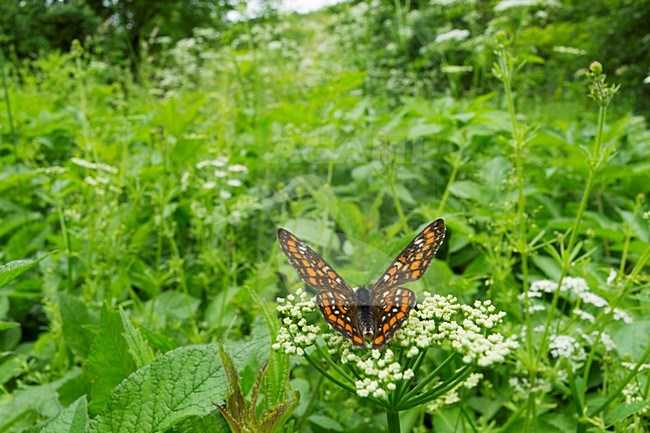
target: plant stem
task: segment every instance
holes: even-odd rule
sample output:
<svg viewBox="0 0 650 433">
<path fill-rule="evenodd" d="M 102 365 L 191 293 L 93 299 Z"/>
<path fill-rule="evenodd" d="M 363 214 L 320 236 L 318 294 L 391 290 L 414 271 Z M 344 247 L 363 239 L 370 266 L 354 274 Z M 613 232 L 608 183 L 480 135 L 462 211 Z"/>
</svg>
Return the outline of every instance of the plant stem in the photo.
<svg viewBox="0 0 650 433">
<path fill-rule="evenodd" d="M 2 84 L 8 120 L 9 122 L 9 126 L 15 153 L 17 154 L 18 142 L 13 120 L 12 110 L 7 83 L 6 80 L 6 75 L 4 65 L 4 56 L 1 49 L 0 51 L 0 69 L 2 77 Z"/>
<path fill-rule="evenodd" d="M 388 431 L 390 433 L 400 433 L 401 431 L 400 423 L 399 412 L 391 409 L 386 410 L 387 417 Z"/>
</svg>

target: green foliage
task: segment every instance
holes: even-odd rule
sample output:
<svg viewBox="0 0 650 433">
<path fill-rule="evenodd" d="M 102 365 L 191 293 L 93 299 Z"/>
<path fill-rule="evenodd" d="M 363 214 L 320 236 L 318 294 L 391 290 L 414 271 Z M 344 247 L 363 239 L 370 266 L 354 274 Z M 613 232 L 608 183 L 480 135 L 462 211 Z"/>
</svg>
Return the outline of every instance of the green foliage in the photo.
<svg viewBox="0 0 650 433">
<path fill-rule="evenodd" d="M 280 407 L 286 432 L 386 431 L 387 418 L 366 399 L 333 386 L 299 358 L 270 351 L 280 329 L 275 301 L 304 286 L 280 252 L 274 235 L 279 226 L 292 230 L 324 256 L 353 286 L 371 281 L 424 224 L 443 216 L 449 234 L 425 278 L 410 286 L 422 301 L 425 292 L 456 296 L 462 304 L 489 300 L 506 315 L 502 334 L 517 338 L 520 346 L 503 367 L 477 371 L 484 376 L 473 389 L 461 388 L 458 403 L 418 406 L 400 413 L 403 431 L 643 431 L 648 429 L 648 265 L 650 258 L 647 194 L 650 148 L 647 119 L 626 110 L 643 100 L 641 82 L 649 72 L 641 33 L 648 2 L 584 2 L 495 10 L 496 2 L 394 2 L 353 2 L 307 16 L 282 16 L 225 24 L 221 19 L 230 6 L 203 2 L 111 2 L 62 2 L 25 1 L 0 6 L 1 42 L 14 48 L 3 58 L 0 121 L 0 291 L 0 431 L 231 431 L 216 406 L 249 424 Z M 446 360 L 443 347 L 423 355 L 420 371 L 432 373 Z M 141 53 L 135 75 L 124 63 L 130 37 Z M 71 26 L 55 41 L 44 37 L 60 23 Z M 87 39 L 80 37 L 98 18 L 106 25 Z M 219 361 L 217 342 L 234 361 L 224 368 Z M 228 382 L 239 404 L 239 412 L 227 404 Z M 585 74 L 592 60 L 602 61 L 602 73 Z M 311 325 L 326 326 L 317 313 L 305 318 Z M 587 98 L 590 83 L 600 106 Z M 299 389 L 301 401 L 286 399 Z M 68 51 L 70 37 L 82 40 Z"/>
</svg>

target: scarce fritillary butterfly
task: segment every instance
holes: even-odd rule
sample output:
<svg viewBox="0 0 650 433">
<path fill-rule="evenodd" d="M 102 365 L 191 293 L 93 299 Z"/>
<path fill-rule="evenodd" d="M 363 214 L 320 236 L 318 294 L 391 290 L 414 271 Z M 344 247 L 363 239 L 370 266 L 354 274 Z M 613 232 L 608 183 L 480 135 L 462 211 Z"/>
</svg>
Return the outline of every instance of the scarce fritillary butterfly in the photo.
<svg viewBox="0 0 650 433">
<path fill-rule="evenodd" d="M 445 224 L 443 219 L 437 219 L 424 228 L 396 258 L 370 290 L 363 286 L 353 290 L 326 261 L 289 231 L 279 228 L 278 235 L 280 246 L 304 282 L 317 289 L 321 290 L 316 297 L 316 302 L 323 316 L 330 326 L 352 342 L 356 346 L 365 348 L 365 338 L 371 339 L 373 348 L 382 347 L 402 325 L 417 302 L 414 291 L 397 286 L 420 279 L 428 268 L 445 235 Z"/>
</svg>

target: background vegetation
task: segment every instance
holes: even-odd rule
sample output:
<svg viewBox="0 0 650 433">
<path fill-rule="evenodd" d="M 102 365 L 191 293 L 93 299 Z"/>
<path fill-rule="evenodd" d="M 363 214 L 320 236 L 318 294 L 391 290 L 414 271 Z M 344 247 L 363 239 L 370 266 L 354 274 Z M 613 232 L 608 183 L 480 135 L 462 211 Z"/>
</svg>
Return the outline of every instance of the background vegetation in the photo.
<svg viewBox="0 0 650 433">
<path fill-rule="evenodd" d="M 223 2 L 76 1 L 58 2 L 32 0 L 0 4 L 2 107 L 0 114 L 0 335 L 0 431 L 229 431 L 216 406 L 240 391 L 249 398 L 261 391 L 258 414 L 281 406 L 284 431 L 386 431 L 384 416 L 362 399 L 334 387 L 297 358 L 270 352 L 278 325 L 273 310 L 276 298 L 303 286 L 277 246 L 276 227 L 289 228 L 326 257 L 352 285 L 363 284 L 377 274 L 425 223 L 444 216 L 448 226 L 447 240 L 417 291 L 453 294 L 466 303 L 488 299 L 507 315 L 502 333 L 517 337 L 521 348 L 502 367 L 483 372 L 484 380 L 455 404 L 412 408 L 401 418 L 404 431 L 646 431 L 650 428 L 648 364 L 650 321 L 648 317 L 650 138 L 646 123 L 650 98 L 650 2 L 625 0 L 535 1 L 355 1 L 304 16 L 278 14 L 269 3 L 261 16 L 232 22 L 225 17 L 246 5 Z M 586 75 L 593 60 L 601 61 L 608 83 L 621 85 L 610 105 L 598 100 L 608 90 Z M 546 280 L 567 289 L 545 292 L 533 283 Z M 265 376 L 257 381 L 258 373 L 270 357 Z"/>
</svg>

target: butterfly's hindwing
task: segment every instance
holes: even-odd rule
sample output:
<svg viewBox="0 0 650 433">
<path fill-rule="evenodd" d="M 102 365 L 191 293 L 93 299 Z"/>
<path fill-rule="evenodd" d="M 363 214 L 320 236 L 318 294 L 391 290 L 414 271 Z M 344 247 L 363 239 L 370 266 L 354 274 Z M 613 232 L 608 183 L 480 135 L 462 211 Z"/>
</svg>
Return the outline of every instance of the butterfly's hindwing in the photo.
<svg viewBox="0 0 650 433">
<path fill-rule="evenodd" d="M 331 290 L 339 292 L 350 298 L 353 298 L 354 292 L 331 266 L 315 252 L 296 237 L 296 236 L 284 229 L 278 229 L 278 239 L 283 252 L 287 257 L 298 272 L 302 280 L 311 286 L 321 290 Z"/>
<path fill-rule="evenodd" d="M 374 305 L 378 304 L 384 296 L 384 291 L 402 284 L 418 280 L 424 275 L 443 240 L 445 235 L 445 225 L 443 219 L 437 219 L 422 230 L 413 240 L 397 257 L 391 264 L 386 271 L 377 281 L 372 289 Z"/>
<path fill-rule="evenodd" d="M 374 349 L 384 345 L 402 325 L 408 317 L 410 312 L 414 307 L 416 303 L 416 296 L 414 292 L 408 289 L 399 287 L 400 288 L 391 288 L 384 291 L 384 295 L 377 304 L 373 306 L 374 327 L 374 333 L 372 345 Z"/>
<path fill-rule="evenodd" d="M 343 294 L 338 292 L 325 290 L 320 292 L 316 298 L 316 302 L 323 316 L 330 326 L 352 342 L 355 346 L 365 347 L 364 340 L 359 328 L 357 308 L 354 302 L 354 298 L 349 299 Z"/>
</svg>

